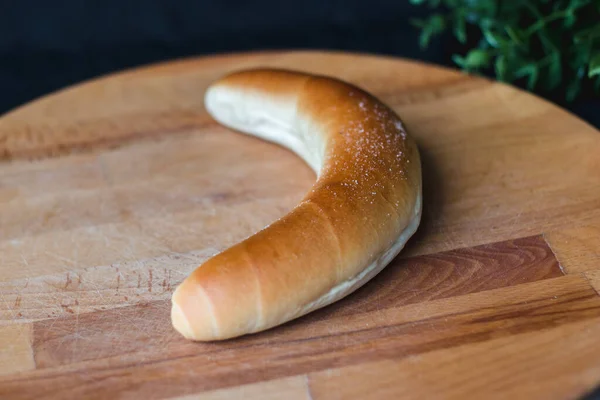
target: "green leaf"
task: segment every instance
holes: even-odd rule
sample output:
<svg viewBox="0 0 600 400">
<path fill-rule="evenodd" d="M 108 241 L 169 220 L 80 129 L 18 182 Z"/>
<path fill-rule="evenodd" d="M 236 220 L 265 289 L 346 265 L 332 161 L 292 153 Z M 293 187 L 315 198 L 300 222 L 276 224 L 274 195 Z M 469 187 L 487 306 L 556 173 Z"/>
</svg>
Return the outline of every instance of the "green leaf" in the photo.
<svg viewBox="0 0 600 400">
<path fill-rule="evenodd" d="M 600 24 L 595 24 L 594 26 L 578 31 L 573 37 L 574 44 L 575 43 L 579 43 L 586 40 L 592 40 L 598 37 L 600 37 Z"/>
<path fill-rule="evenodd" d="M 544 47 L 545 51 L 550 51 L 554 52 L 559 50 L 557 44 L 556 46 L 553 40 L 552 41 L 553 33 L 545 30 L 540 30 L 537 34 Z"/>
<path fill-rule="evenodd" d="M 592 51 L 591 43 L 587 41 L 577 46 L 576 50 L 573 55 L 570 59 L 571 64 L 574 69 L 576 69 L 583 65 L 586 65 L 590 62 Z"/>
<path fill-rule="evenodd" d="M 591 0 L 571 0 L 569 4 L 568 9 L 570 11 L 576 11 L 577 9 L 587 5 L 591 3 Z"/>
<path fill-rule="evenodd" d="M 444 17 L 440 14 L 434 14 L 429 18 L 428 23 L 429 25 L 435 34 L 442 32 L 445 28 L 446 27 L 446 23 Z"/>
<path fill-rule="evenodd" d="M 474 69 L 482 67 L 487 67 L 490 62 L 490 54 L 484 50 L 478 49 L 473 49 L 468 52 L 465 58 L 465 66 L 470 69 Z"/>
<path fill-rule="evenodd" d="M 452 59 L 459 67 L 464 68 L 465 68 L 465 59 L 461 56 L 457 54 L 453 54 L 452 57 Z"/>
<path fill-rule="evenodd" d="M 446 23 L 444 17 L 440 14 L 434 14 L 426 20 L 414 20 L 413 24 L 422 28 L 422 31 L 419 40 L 420 47 L 423 49 L 427 47 L 432 37 L 441 33 L 446 28 Z"/>
<path fill-rule="evenodd" d="M 557 11 L 560 10 L 562 5 L 561 2 L 557 1 L 554 1 L 553 6 L 553 11 Z"/>
<path fill-rule="evenodd" d="M 539 76 L 539 68 L 537 64 L 533 62 L 530 62 L 518 68 L 515 72 L 515 77 L 517 78 L 528 77 L 527 84 L 528 89 L 531 90 L 535 87 Z"/>
<path fill-rule="evenodd" d="M 518 32 L 517 30 L 510 26 L 505 26 L 505 30 L 508 35 L 513 41 L 519 45 L 524 45 L 523 41 L 520 36 L 521 36 L 522 32 Z"/>
<path fill-rule="evenodd" d="M 579 94 L 581 90 L 581 80 L 577 79 L 574 79 L 568 86 L 566 92 L 566 98 L 568 102 L 573 102 Z"/>
<path fill-rule="evenodd" d="M 491 47 L 497 48 L 508 45 L 507 41 L 501 36 L 501 35 L 483 27 L 482 31 L 486 41 Z"/>
<path fill-rule="evenodd" d="M 458 67 L 471 72 L 488 71 L 491 66 L 497 79 L 503 81 L 524 80 L 529 90 L 554 91 L 560 89 L 569 101 L 573 101 L 583 89 L 591 89 L 594 85 L 600 92 L 600 4 L 600 0 L 416 0 L 409 0 L 414 5 L 426 5 L 428 9 L 438 7 L 439 12 L 433 11 L 423 20 L 410 21 L 419 28 L 419 44 L 424 48 L 439 34 L 449 28 L 456 41 L 471 46 L 460 55 L 456 54 L 451 58 Z"/>
<path fill-rule="evenodd" d="M 564 16 L 563 22 L 563 26 L 567 28 L 568 28 L 572 27 L 575 23 L 577 19 L 577 17 L 575 13 L 571 10 L 570 9 L 565 17 Z"/>
<path fill-rule="evenodd" d="M 594 84 L 594 89 L 596 92 L 600 92 L 600 77 L 599 75 L 596 79 L 596 80 Z"/>
<path fill-rule="evenodd" d="M 535 67 L 537 68 L 532 69 L 532 71 L 529 76 L 527 83 L 527 86 L 530 91 L 534 89 L 539 78 L 539 68 Z"/>
<path fill-rule="evenodd" d="M 480 17 L 478 13 L 472 10 L 466 14 L 465 17 L 468 22 L 471 23 L 475 24 L 479 22 Z"/>
<path fill-rule="evenodd" d="M 480 26 L 484 29 L 490 29 L 494 26 L 494 22 L 492 19 L 488 18 L 482 18 L 480 22 Z"/>
<path fill-rule="evenodd" d="M 430 30 L 423 30 L 420 35 L 419 38 L 419 45 L 421 49 L 424 49 L 428 47 L 432 35 Z"/>
<path fill-rule="evenodd" d="M 598 75 L 600 75 L 600 51 L 595 53 L 591 57 L 588 69 L 588 77 L 592 77 Z"/>
<path fill-rule="evenodd" d="M 465 44 L 467 39 L 466 32 L 466 24 L 464 14 L 460 13 L 461 14 L 458 14 L 454 23 L 453 31 L 454 35 L 460 43 Z"/>
<path fill-rule="evenodd" d="M 559 86 L 562 79 L 562 66 L 560 57 L 560 53 L 554 52 L 552 54 L 550 62 L 548 67 L 547 84 L 546 86 L 548 90 L 552 90 Z"/>
<path fill-rule="evenodd" d="M 497 1 L 489 1 L 474 0 L 476 1 L 470 0 L 472 1 L 467 1 L 467 3 L 477 3 L 476 6 L 481 13 L 481 14 L 486 16 L 488 17 L 492 17 L 496 14 L 497 6 Z"/>
<path fill-rule="evenodd" d="M 496 77 L 501 81 L 507 81 L 507 77 L 508 63 L 506 57 L 503 55 L 501 55 L 496 58 L 494 66 L 495 68 Z"/>
<path fill-rule="evenodd" d="M 524 5 L 531 13 L 536 20 L 543 18 L 543 16 L 542 14 L 534 4 L 533 5 L 531 1 L 526 0 L 525 2 L 524 0 Z"/>
</svg>

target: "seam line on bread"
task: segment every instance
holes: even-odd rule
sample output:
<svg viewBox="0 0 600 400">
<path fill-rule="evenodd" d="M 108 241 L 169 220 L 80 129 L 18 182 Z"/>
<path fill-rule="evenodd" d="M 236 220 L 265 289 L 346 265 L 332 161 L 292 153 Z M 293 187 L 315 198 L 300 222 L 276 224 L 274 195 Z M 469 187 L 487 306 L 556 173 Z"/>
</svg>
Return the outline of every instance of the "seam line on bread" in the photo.
<svg viewBox="0 0 600 400">
<path fill-rule="evenodd" d="M 316 202 L 310 199 L 303 202 L 303 204 L 307 204 L 317 209 L 317 211 L 321 217 L 321 218 L 325 220 L 331 236 L 336 245 L 337 252 L 336 252 L 338 263 L 338 267 L 342 265 L 342 248 L 341 243 L 339 237 L 331 220 L 324 209 Z M 336 270 L 336 281 L 340 282 L 340 274 L 339 267 Z"/>
<path fill-rule="evenodd" d="M 262 291 L 262 286 L 260 276 L 260 272 L 258 267 L 254 261 L 250 253 L 246 250 L 244 251 L 245 257 L 253 273 L 255 280 L 255 286 L 257 291 L 256 306 L 256 313 L 258 317 L 255 324 L 255 329 L 259 326 L 264 323 L 264 319 L 263 304 L 264 299 Z"/>
</svg>

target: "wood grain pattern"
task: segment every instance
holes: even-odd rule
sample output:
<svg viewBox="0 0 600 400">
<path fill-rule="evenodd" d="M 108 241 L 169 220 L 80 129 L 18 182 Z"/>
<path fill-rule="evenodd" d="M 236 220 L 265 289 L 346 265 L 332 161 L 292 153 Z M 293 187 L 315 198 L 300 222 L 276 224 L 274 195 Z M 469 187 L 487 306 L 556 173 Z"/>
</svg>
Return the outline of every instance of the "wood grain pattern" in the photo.
<svg viewBox="0 0 600 400">
<path fill-rule="evenodd" d="M 545 329 L 600 316 L 600 298 L 583 277 L 568 276 L 495 290 L 353 316 L 345 316 L 318 321 L 298 321 L 268 333 L 215 344 L 195 344 L 159 331 L 149 333 L 139 328 L 148 326 L 148 317 L 125 315 L 130 323 L 111 332 L 106 324 L 100 332 L 83 317 L 81 335 L 62 337 L 66 354 L 88 342 L 102 347 L 105 352 L 99 353 L 92 347 L 93 360 L 72 362 L 66 366 L 62 360 L 52 361 L 47 352 L 56 354 L 59 341 L 35 343 L 45 351 L 43 363 L 38 370 L 0 381 L 0 387 L 12 398 L 45 394 L 60 397 L 68 392 L 78 397 L 96 394 L 106 398 L 123 392 L 133 397 L 170 396 L 243 384 L 295 374 L 387 358 L 400 359 L 411 355 Z M 132 354 L 115 351 L 131 345 L 120 339 L 127 330 L 136 332 L 139 345 Z M 55 388 L 56 392 L 48 394 L 47 387 Z M 103 384 L 106 379 L 110 379 L 111 385 Z"/>
<path fill-rule="evenodd" d="M 322 315 L 347 315 L 377 310 L 450 297 L 516 285 L 554 277 L 563 276 L 558 262 L 541 236 L 524 238 L 427 255 L 396 259 L 383 271 L 367 285 L 362 288 L 345 301 L 321 311 Z"/>
<path fill-rule="evenodd" d="M 200 135 L 153 143 L 144 143 L 136 147 L 135 155 L 127 148 L 94 157 L 68 157 L 43 161 L 44 169 L 36 163 L 16 162 L 5 166 L 6 173 L 0 176 L 0 188 L 19 194 L 2 204 L 0 215 L 0 253 L 3 257 L 3 270 L 0 281 L 31 278 L 58 272 L 75 272 L 85 268 L 146 259 L 195 251 L 218 251 L 262 228 L 292 208 L 314 180 L 314 173 L 300 160 L 277 146 L 220 129 L 213 135 Z M 86 181 L 88 186 L 80 186 L 79 180 L 87 180 L 71 170 L 97 170 L 102 170 L 102 179 Z M 36 182 L 57 179 L 59 183 L 57 188 L 39 188 Z M 62 186 L 75 179 L 71 191 Z M 263 153 L 269 153 L 269 161 L 263 161 Z M 232 165 L 230 157 L 240 161 Z"/>
<path fill-rule="evenodd" d="M 585 277 L 589 280 L 590 284 L 595 288 L 599 295 L 600 295 L 600 270 L 596 270 L 592 271 L 589 271 L 585 273 Z"/>
<path fill-rule="evenodd" d="M 181 254 L 170 254 L 166 256 L 132 262 L 118 263 L 110 265 L 84 268 L 80 270 L 15 280 L 7 282 L 0 282 L 0 290 L 3 295 L 3 301 L 0 305 L 0 325 L 10 323 L 16 320 L 23 322 L 82 314 L 161 299 L 168 300 L 177 284 L 217 250 L 206 249 L 206 251 Z"/>
<path fill-rule="evenodd" d="M 7 326 L 0 326 L 0 342 L 2 345 L 0 348 L 0 375 L 31 370 L 35 368 L 33 352 L 31 345 L 32 343 L 32 326 L 29 324 L 15 324 Z"/>
<path fill-rule="evenodd" d="M 561 272 L 555 259 L 547 246 L 540 237 L 518 239 L 514 241 L 442 253 L 432 256 L 423 256 L 397 260 L 375 279 L 352 296 L 325 309 L 304 318 L 302 323 L 291 323 L 292 328 L 315 333 L 315 326 L 326 327 L 330 321 L 352 319 L 357 315 L 382 312 L 411 304 L 494 289 L 561 276 Z M 132 351 L 148 351 L 152 348 L 160 347 L 179 338 L 169 324 L 170 303 L 168 299 L 84 315 L 80 313 L 64 318 L 38 321 L 34 325 L 34 346 L 37 367 L 43 368 L 95 359 L 118 356 L 125 349 Z M 114 320 L 126 320 L 127 324 L 114 327 Z M 337 329 L 348 330 L 344 321 Z M 79 351 L 81 344 L 85 342 L 86 352 Z M 334 333 L 337 328 L 327 327 L 327 332 Z M 272 333 L 257 336 L 270 338 Z M 120 346 L 114 346 L 116 340 Z"/>
<path fill-rule="evenodd" d="M 254 384 L 242 385 L 237 387 L 204 392 L 202 394 L 186 395 L 174 398 L 171 400 L 217 400 L 258 398 L 266 400 L 278 400 L 282 399 L 291 400 L 313 400 L 312 396 L 309 390 L 307 376 L 297 376 L 293 377 L 280 379 Z"/>
<path fill-rule="evenodd" d="M 452 349 L 444 349 L 399 360 L 387 360 L 313 373 L 308 375 L 309 387 L 314 399 L 381 399 L 398 398 L 421 399 L 425 398 L 528 399 L 572 399 L 574 393 L 586 393 L 600 380 L 600 367 L 597 361 L 600 355 L 595 339 L 600 333 L 600 318 L 585 321 L 549 329 L 467 345 Z M 347 382 L 358 382 L 349 386 Z"/>
<path fill-rule="evenodd" d="M 592 226 L 584 226 L 556 231 L 546 232 L 545 237 L 551 246 L 556 256 L 567 273 L 573 273 L 582 272 L 590 270 L 600 269 L 600 223 Z"/>
<path fill-rule="evenodd" d="M 0 117 L 0 365 L 0 398 L 249 398 L 486 398 L 575 398 L 600 382 L 599 359 L 600 291 L 598 227 L 600 220 L 600 133 L 560 108 L 511 87 L 421 63 L 375 56 L 317 52 L 268 52 L 182 60 L 123 72 L 60 91 Z M 369 90 L 397 111 L 420 146 L 424 176 L 424 213 L 421 228 L 398 258 L 371 283 L 337 304 L 266 333 L 221 343 L 196 344 L 184 341 L 169 327 L 169 299 L 173 289 L 194 267 L 213 254 L 255 232 L 290 210 L 315 181 L 314 173 L 296 157 L 280 147 L 227 130 L 211 121 L 202 104 L 204 88 L 213 80 L 232 70 L 257 66 L 285 67 L 337 76 Z"/>
</svg>

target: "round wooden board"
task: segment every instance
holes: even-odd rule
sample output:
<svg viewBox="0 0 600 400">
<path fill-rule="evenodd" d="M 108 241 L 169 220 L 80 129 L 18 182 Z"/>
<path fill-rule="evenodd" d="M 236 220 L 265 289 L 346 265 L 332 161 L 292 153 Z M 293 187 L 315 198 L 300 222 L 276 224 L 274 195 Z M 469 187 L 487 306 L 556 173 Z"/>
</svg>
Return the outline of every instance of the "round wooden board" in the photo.
<svg viewBox="0 0 600 400">
<path fill-rule="evenodd" d="M 83 397 L 165 398 L 202 393 L 208 398 L 313 398 L 484 397 L 573 398 L 600 382 L 600 166 L 600 132 L 552 104 L 511 87 L 426 64 L 376 56 L 318 52 L 272 52 L 190 59 L 137 69 L 88 82 L 35 101 L 0 118 L 0 354 L 0 398 Z M 169 325 L 169 299 L 174 287 L 204 259 L 262 228 L 292 208 L 316 179 L 310 169 L 286 149 L 227 130 L 211 120 L 202 106 L 206 85 L 229 71 L 256 66 L 285 67 L 336 76 L 372 92 L 399 113 L 420 146 L 424 173 L 424 215 L 420 230 L 397 260 L 365 288 L 335 305 L 268 332 L 221 343 L 198 344 L 182 340 Z"/>
</svg>

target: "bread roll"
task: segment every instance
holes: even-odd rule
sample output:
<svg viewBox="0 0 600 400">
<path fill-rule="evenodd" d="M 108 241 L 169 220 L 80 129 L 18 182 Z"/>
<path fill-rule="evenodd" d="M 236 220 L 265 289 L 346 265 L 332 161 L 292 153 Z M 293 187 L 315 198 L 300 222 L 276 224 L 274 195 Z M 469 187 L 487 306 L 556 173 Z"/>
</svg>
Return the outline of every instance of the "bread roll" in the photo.
<svg viewBox="0 0 600 400">
<path fill-rule="evenodd" d="M 217 121 L 231 128 L 287 147 L 304 159 L 317 172 L 317 180 L 311 190 L 293 210 L 261 231 L 206 261 L 181 283 L 172 296 L 172 322 L 175 329 L 188 339 L 204 341 L 220 340 L 265 330 L 296 318 L 334 302 L 353 292 L 380 272 L 400 251 L 419 226 L 421 214 L 421 173 L 418 149 L 396 114 L 370 94 L 347 83 L 330 78 L 282 70 L 259 69 L 235 73 L 221 79 L 208 88 L 205 97 L 205 107 Z"/>
</svg>

